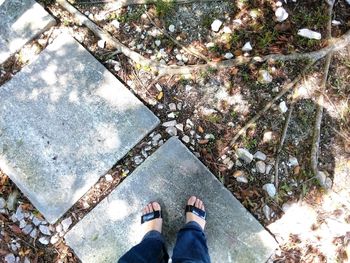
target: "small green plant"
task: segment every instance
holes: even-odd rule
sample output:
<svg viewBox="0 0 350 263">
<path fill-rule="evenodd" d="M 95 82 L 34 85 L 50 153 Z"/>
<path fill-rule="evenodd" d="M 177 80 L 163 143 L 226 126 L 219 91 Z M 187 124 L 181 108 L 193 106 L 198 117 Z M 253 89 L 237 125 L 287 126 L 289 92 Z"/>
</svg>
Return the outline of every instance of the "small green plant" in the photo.
<svg viewBox="0 0 350 263">
<path fill-rule="evenodd" d="M 305 27 L 313 29 L 319 29 L 325 27 L 329 19 L 328 15 L 325 9 L 325 5 L 317 7 L 316 8 L 316 9 L 303 8 L 299 8 L 297 12 L 293 15 L 292 19 L 294 23 L 298 25 L 300 27 Z"/>
<path fill-rule="evenodd" d="M 157 16 L 162 17 L 163 17 L 168 14 L 173 10 L 174 6 L 174 1 L 170 0 L 171 1 L 161 0 L 157 0 L 155 3 L 155 7 Z"/>
<path fill-rule="evenodd" d="M 250 150 L 254 149 L 255 147 L 256 149 L 257 144 L 258 144 L 256 139 L 254 138 L 249 138 L 245 136 L 244 138 L 243 136 L 243 141 L 244 147 Z"/>
<path fill-rule="evenodd" d="M 230 113 L 230 115 L 232 118 L 236 118 L 237 116 L 237 112 L 234 110 L 233 109 Z"/>
<path fill-rule="evenodd" d="M 116 17 L 118 21 L 123 23 L 127 23 L 139 20 L 144 12 L 146 10 L 143 8 L 137 8 L 137 9 L 127 12 L 123 13 Z"/>
<path fill-rule="evenodd" d="M 262 48 L 267 48 L 270 44 L 274 42 L 276 38 L 276 34 L 277 35 L 275 31 L 266 31 L 263 35 L 259 36 L 257 42 L 259 48 L 264 49 Z"/>
<path fill-rule="evenodd" d="M 209 122 L 214 123 L 219 123 L 222 119 L 223 118 L 219 115 L 215 114 L 211 114 L 211 115 L 206 116 L 206 118 Z"/>
</svg>

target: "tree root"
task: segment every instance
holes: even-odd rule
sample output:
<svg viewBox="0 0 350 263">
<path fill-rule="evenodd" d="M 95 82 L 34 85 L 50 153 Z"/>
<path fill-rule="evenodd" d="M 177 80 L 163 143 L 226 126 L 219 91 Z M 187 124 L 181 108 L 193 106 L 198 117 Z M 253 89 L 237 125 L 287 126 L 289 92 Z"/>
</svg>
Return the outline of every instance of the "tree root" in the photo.
<svg viewBox="0 0 350 263">
<path fill-rule="evenodd" d="M 132 50 L 120 42 L 119 40 L 112 36 L 105 30 L 98 26 L 65 0 L 56 0 L 60 5 L 73 15 L 74 19 L 80 24 L 84 25 L 91 30 L 94 34 L 107 42 L 107 43 L 115 48 L 133 61 L 133 62 L 142 66 L 150 68 L 154 73 L 162 76 L 167 75 L 187 75 L 197 71 L 213 69 L 217 70 L 230 68 L 236 66 L 262 62 L 273 60 L 278 61 L 309 60 L 314 62 L 324 57 L 331 52 L 337 51 L 347 46 L 350 42 L 350 30 L 342 36 L 335 39 L 331 39 L 329 45 L 317 51 L 305 53 L 293 53 L 288 55 L 278 54 L 272 54 L 261 57 L 246 57 L 240 56 L 236 58 L 227 60 L 223 60 L 219 62 L 210 62 L 203 64 L 183 66 L 171 65 L 163 65 L 156 61 L 147 58 Z M 123 3 L 128 3 L 124 1 Z"/>
</svg>

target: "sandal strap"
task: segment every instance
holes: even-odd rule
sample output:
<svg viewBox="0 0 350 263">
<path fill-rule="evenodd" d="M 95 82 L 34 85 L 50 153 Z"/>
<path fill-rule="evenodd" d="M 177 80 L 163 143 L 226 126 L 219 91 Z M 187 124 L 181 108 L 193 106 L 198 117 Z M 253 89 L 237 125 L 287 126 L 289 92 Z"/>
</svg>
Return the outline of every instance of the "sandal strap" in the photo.
<svg viewBox="0 0 350 263">
<path fill-rule="evenodd" d="M 141 224 L 142 224 L 149 221 L 153 220 L 157 218 L 162 218 L 162 213 L 159 209 L 158 211 L 154 211 L 146 214 L 142 216 L 141 217 Z"/>
<path fill-rule="evenodd" d="M 206 212 L 192 205 L 186 205 L 185 212 L 190 212 L 205 220 L 206 218 Z"/>
</svg>

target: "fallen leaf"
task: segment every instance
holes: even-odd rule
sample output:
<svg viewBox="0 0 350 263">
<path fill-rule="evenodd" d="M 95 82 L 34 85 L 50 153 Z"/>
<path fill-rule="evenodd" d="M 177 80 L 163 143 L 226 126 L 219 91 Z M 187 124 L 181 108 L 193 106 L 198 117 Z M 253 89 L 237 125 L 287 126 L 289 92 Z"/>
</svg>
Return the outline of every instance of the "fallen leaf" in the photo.
<svg viewBox="0 0 350 263">
<path fill-rule="evenodd" d="M 199 125 L 197 129 L 199 133 L 204 133 L 204 129 L 200 126 Z"/>
<path fill-rule="evenodd" d="M 22 234 L 22 230 L 16 225 L 11 225 L 10 228 L 14 233 L 18 234 Z"/>
</svg>

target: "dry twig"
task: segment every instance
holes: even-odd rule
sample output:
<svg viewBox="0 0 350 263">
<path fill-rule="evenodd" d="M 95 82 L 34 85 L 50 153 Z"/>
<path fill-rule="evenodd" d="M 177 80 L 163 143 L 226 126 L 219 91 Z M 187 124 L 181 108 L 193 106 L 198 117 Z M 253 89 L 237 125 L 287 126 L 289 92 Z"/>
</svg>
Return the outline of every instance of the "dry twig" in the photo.
<svg viewBox="0 0 350 263">
<path fill-rule="evenodd" d="M 313 132 L 313 135 L 311 147 L 311 155 L 310 162 L 312 171 L 314 175 L 318 175 L 318 156 L 320 140 L 321 128 L 322 119 L 323 115 L 324 95 L 323 96 L 326 87 L 328 76 L 330 65 L 332 59 L 333 51 L 327 54 L 323 72 L 323 76 L 320 89 L 320 94 L 317 101 L 317 105 L 315 121 Z M 328 11 L 329 19 L 327 27 L 327 39 L 331 39 L 331 24 L 333 8 L 335 0 L 327 0 L 329 7 Z"/>
<path fill-rule="evenodd" d="M 170 65 L 172 66 L 163 65 L 156 61 L 151 60 L 130 49 L 106 31 L 98 26 L 65 0 L 56 0 L 60 5 L 73 15 L 74 19 L 80 24 L 84 25 L 91 30 L 94 34 L 107 42 L 107 43 L 115 48 L 129 58 L 135 63 L 152 69 L 156 73 L 163 76 L 166 75 L 186 75 L 201 70 L 216 69 L 218 70 L 251 63 L 264 62 L 270 60 L 286 61 L 297 60 L 303 60 L 307 59 L 314 62 L 324 57 L 331 52 L 339 50 L 347 46 L 350 42 L 350 30 L 342 36 L 338 38 L 330 40 L 330 44 L 327 46 L 317 51 L 306 53 L 295 53 L 287 55 L 279 54 L 273 54 L 261 57 L 252 57 L 254 58 L 240 56 L 236 58 L 217 62 L 209 62 L 204 64 L 184 66 Z"/>
</svg>

